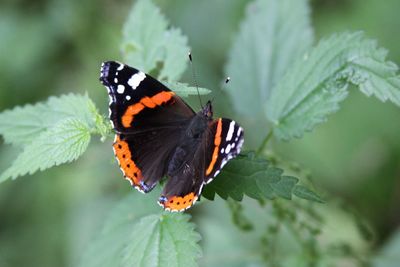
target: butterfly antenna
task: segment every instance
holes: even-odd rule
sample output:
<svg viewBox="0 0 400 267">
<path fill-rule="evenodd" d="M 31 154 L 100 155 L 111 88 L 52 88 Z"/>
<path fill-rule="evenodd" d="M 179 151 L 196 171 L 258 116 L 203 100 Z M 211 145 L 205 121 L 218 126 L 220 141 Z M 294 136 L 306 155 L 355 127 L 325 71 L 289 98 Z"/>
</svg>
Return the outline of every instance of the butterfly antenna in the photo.
<svg viewBox="0 0 400 267">
<path fill-rule="evenodd" d="M 226 88 L 227 88 L 227 84 L 230 82 L 231 78 L 229 76 L 227 77 L 226 77 L 225 81 L 221 89 L 220 88 L 221 91 Z M 214 101 L 215 97 L 216 96 L 214 96 L 211 101 L 212 103 Z"/>
<path fill-rule="evenodd" d="M 198 96 L 200 103 L 202 110 L 203 108 L 203 106 L 199 91 L 198 85 L 195 73 L 194 64 L 193 64 L 191 52 L 189 51 L 188 55 L 190 62 L 192 73 L 193 78 L 197 91 Z"/>
<path fill-rule="evenodd" d="M 228 76 L 225 81 L 225 88 L 229 82 L 230 82 L 231 78 Z"/>
</svg>

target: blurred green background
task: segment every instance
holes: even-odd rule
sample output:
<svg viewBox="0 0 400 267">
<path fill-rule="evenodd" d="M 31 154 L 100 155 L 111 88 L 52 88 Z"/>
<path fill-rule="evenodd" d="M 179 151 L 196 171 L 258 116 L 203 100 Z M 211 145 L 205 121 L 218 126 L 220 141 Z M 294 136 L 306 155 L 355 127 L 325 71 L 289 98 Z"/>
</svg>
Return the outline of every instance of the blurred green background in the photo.
<svg viewBox="0 0 400 267">
<path fill-rule="evenodd" d="M 2 0 L 0 7 L 0 110 L 44 100 L 49 96 L 71 92 L 82 93 L 87 92 L 103 113 L 107 113 L 107 93 L 98 81 L 100 62 L 109 59 L 120 60 L 119 46 L 122 26 L 133 1 L 92 0 L 88 1 L 69 0 Z M 77 162 L 0 184 L 0 266 L 74 266 L 88 242 L 96 233 L 114 202 L 131 191 L 114 162 L 109 139 L 104 144 L 94 137 L 88 151 Z M 384 104 L 374 99 L 367 98 L 354 90 L 343 104 L 339 112 L 329 117 L 329 121 L 308 134 L 303 139 L 285 143 L 273 142 L 274 150 L 284 159 L 298 163 L 301 168 L 309 171 L 315 184 L 340 199 L 359 216 L 366 218 L 374 232 L 373 251 L 377 251 L 389 241 L 398 227 L 400 220 L 400 110 L 392 104 Z M 229 0 L 209 1 L 156 1 L 173 26 L 180 27 L 187 36 L 194 55 L 199 85 L 210 88 L 218 88 L 223 76 L 223 69 L 230 46 L 244 13 L 244 8 L 250 1 Z M 379 45 L 389 50 L 389 59 L 400 65 L 400 18 L 398 14 L 400 1 L 396 0 L 311 0 L 313 22 L 317 40 L 332 33 L 350 30 L 364 30 L 367 36 L 378 40 Z M 0 170 L 4 170 L 19 151 L 3 144 L 0 148 Z M 192 83 L 191 75 L 188 70 L 183 80 Z M 346 222 L 336 219 L 337 227 Z M 205 237 L 204 246 L 211 245 Z M 143 201 L 155 201 L 144 197 Z"/>
</svg>

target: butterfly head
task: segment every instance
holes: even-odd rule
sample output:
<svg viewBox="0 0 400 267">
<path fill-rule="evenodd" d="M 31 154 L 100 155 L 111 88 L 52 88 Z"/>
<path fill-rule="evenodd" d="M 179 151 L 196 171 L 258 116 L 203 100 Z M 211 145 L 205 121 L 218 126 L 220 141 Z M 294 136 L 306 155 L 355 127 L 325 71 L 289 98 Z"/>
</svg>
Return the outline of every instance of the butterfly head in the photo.
<svg viewBox="0 0 400 267">
<path fill-rule="evenodd" d="M 212 119 L 213 115 L 212 105 L 211 101 L 208 101 L 204 107 L 202 108 L 202 112 L 203 116 L 207 117 L 208 119 Z"/>
</svg>

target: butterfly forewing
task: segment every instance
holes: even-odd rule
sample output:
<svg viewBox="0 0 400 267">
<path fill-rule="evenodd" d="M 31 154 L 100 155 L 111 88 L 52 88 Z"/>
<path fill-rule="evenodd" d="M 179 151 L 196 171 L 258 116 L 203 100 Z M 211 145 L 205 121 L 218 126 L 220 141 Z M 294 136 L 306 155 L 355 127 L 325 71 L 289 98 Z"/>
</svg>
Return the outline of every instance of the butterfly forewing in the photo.
<svg viewBox="0 0 400 267">
<path fill-rule="evenodd" d="M 170 122 L 183 121 L 195 115 L 194 111 L 168 88 L 158 81 L 150 76 L 136 69 L 114 61 L 109 61 L 102 64 L 100 77 L 100 81 L 105 85 L 108 90 L 110 100 L 109 105 L 110 119 L 115 130 L 120 133 L 133 133 L 144 129 L 159 127 L 170 126 Z"/>
</svg>

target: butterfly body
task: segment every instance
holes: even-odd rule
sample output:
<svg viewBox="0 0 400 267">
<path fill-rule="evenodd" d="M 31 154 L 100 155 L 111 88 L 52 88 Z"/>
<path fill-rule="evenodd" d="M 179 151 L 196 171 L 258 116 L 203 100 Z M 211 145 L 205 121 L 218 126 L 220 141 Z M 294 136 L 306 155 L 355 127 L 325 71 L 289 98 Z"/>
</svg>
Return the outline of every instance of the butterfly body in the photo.
<svg viewBox="0 0 400 267">
<path fill-rule="evenodd" d="M 100 81 L 107 87 L 110 98 L 109 108 L 111 121 L 116 134 L 113 146 L 115 155 L 126 179 L 138 190 L 145 193 L 150 192 L 163 177 L 168 178 L 158 202 L 165 210 L 180 211 L 190 208 L 199 197 L 203 186 L 211 181 L 219 172 L 225 163 L 238 154 L 243 143 L 243 129 L 232 120 L 220 118 L 213 120 L 212 105 L 210 101 L 196 114 L 187 104 L 172 91 L 152 77 L 126 65 L 112 61 L 102 63 Z"/>
</svg>

